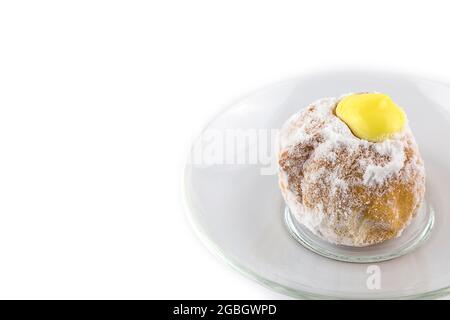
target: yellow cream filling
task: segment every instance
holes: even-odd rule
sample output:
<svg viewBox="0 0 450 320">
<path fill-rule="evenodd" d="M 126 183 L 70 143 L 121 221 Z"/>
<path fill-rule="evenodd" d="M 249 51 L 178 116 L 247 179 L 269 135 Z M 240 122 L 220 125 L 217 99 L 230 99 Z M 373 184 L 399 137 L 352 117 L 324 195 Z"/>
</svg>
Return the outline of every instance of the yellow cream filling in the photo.
<svg viewBox="0 0 450 320">
<path fill-rule="evenodd" d="M 338 104 L 335 111 L 337 116 L 350 128 L 354 135 L 362 139 L 374 142 L 379 142 L 384 140 L 403 129 L 406 121 L 406 116 L 402 109 L 393 102 L 391 98 L 387 95 L 379 93 L 366 93 L 350 95 L 342 99 Z"/>
</svg>

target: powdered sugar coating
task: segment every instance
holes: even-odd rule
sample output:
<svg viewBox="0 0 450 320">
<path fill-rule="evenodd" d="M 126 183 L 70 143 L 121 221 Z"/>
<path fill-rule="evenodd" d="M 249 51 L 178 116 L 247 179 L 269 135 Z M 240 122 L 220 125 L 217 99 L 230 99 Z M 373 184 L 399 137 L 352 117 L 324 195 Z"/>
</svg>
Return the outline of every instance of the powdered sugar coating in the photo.
<svg viewBox="0 0 450 320">
<path fill-rule="evenodd" d="M 315 102 L 307 108 L 292 116 L 281 129 L 280 136 L 281 151 L 279 156 L 280 170 L 279 179 L 282 192 L 286 202 L 298 221 L 316 234 L 333 243 L 355 246 L 363 246 L 383 241 L 400 235 L 417 211 L 422 201 L 425 188 L 425 176 L 423 163 L 407 123 L 402 131 L 381 142 L 376 143 L 356 138 L 346 124 L 334 115 L 334 108 L 341 98 L 325 98 Z"/>
</svg>

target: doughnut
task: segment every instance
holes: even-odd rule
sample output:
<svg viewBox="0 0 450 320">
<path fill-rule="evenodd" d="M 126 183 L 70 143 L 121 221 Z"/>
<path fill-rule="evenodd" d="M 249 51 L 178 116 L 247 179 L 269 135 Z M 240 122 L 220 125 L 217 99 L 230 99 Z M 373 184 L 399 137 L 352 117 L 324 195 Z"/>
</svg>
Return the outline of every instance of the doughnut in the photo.
<svg viewBox="0 0 450 320">
<path fill-rule="evenodd" d="M 287 206 L 296 220 L 317 236 L 333 244 L 360 247 L 376 244 L 399 236 L 417 214 L 423 201 L 425 190 L 425 173 L 424 164 L 404 113 L 387 95 L 376 93 L 360 93 L 344 95 L 338 98 L 322 98 L 290 117 L 280 130 L 280 150 L 278 156 L 280 189 Z"/>
</svg>

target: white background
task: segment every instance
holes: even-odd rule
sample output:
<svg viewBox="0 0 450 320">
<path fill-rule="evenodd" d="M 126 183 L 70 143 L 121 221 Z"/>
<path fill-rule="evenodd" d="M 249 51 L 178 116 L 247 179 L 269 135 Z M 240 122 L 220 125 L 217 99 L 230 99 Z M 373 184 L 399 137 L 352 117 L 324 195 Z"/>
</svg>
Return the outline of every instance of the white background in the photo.
<svg viewBox="0 0 450 320">
<path fill-rule="evenodd" d="M 377 69 L 401 71 L 447 80 L 450 68 L 448 1 L 244 1 L 3 1 L 0 5 L 0 298 L 284 298 L 239 275 L 207 251 L 190 228 L 181 199 L 181 180 L 184 158 L 190 142 L 209 118 L 235 98 L 269 83 L 317 70 L 369 67 Z"/>
</svg>

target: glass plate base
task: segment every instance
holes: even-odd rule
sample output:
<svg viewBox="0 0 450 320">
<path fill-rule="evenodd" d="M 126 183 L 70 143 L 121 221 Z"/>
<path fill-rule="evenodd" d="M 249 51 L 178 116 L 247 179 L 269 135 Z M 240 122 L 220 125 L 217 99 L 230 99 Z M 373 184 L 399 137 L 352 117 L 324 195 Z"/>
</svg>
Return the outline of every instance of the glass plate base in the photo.
<svg viewBox="0 0 450 320">
<path fill-rule="evenodd" d="M 355 247 L 340 245 L 336 245 L 323 240 L 297 221 L 286 205 L 284 215 L 285 223 L 291 235 L 302 245 L 313 252 L 328 258 L 340 261 L 356 263 L 364 263 L 386 261 L 402 256 L 412 251 L 421 245 L 428 237 L 434 225 L 434 212 L 431 206 L 424 202 L 417 215 L 405 229 L 400 237 L 375 245 L 364 247 Z"/>
</svg>

